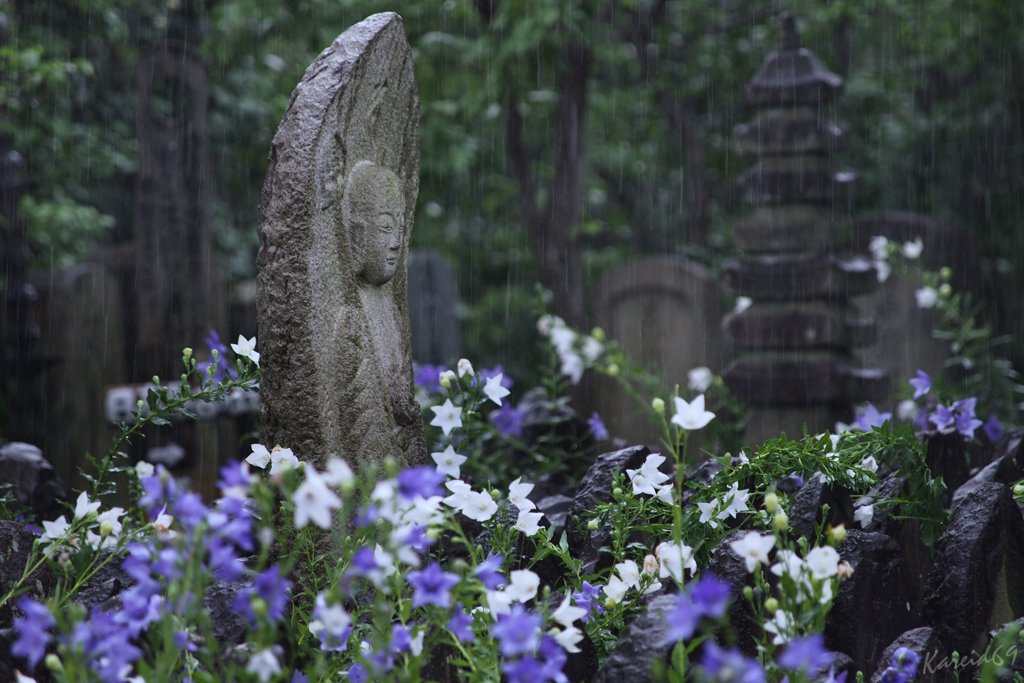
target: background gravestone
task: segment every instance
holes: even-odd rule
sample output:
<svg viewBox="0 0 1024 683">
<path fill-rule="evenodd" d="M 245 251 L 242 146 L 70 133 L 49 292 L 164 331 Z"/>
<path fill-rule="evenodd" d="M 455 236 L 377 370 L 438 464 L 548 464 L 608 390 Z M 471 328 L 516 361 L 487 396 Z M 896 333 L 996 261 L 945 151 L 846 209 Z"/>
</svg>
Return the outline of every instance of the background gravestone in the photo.
<svg viewBox="0 0 1024 683">
<path fill-rule="evenodd" d="M 36 357 L 49 360 L 39 382 L 41 439 L 37 444 L 58 475 L 73 490 L 80 490 L 87 483 L 79 476 L 78 467 L 87 465 L 84 456 L 88 452 L 99 458 L 110 449 L 114 432 L 105 419 L 103 399 L 105 386 L 124 383 L 129 379 L 123 341 L 125 333 L 121 291 L 117 278 L 104 267 L 94 263 L 85 263 L 68 270 L 48 273 L 46 278 L 39 278 L 40 306 L 42 333 Z"/>
<path fill-rule="evenodd" d="M 444 365 L 453 362 L 461 356 L 461 339 L 457 317 L 458 299 L 457 281 L 453 271 L 441 255 L 431 250 L 413 250 L 409 255 L 408 276 L 409 310 L 411 327 L 412 357 L 415 362 L 423 364 Z"/>
<path fill-rule="evenodd" d="M 353 462 L 379 462 L 390 456 L 405 464 L 426 460 L 426 445 L 419 405 L 414 402 L 407 288 L 407 260 L 419 182 L 418 103 L 411 52 L 398 14 L 384 13 L 371 16 L 342 34 L 312 64 L 297 87 L 273 141 L 260 210 L 257 298 L 262 375 L 262 442 L 287 446 L 322 469 L 332 454 Z M 353 220 L 375 222 L 386 214 L 369 215 L 371 185 L 377 201 L 404 206 L 397 237 L 386 253 L 396 255 L 392 276 L 370 284 L 366 277 L 366 248 Z"/>
<path fill-rule="evenodd" d="M 653 256 L 635 259 L 606 275 L 599 284 L 595 317 L 610 339 L 618 341 L 627 354 L 663 379 L 668 388 L 680 383 L 682 395 L 686 396 L 687 372 L 695 367 L 706 366 L 716 373 L 721 369 L 723 355 L 720 325 L 719 288 L 714 275 L 702 265 L 679 256 Z M 625 393 L 613 379 L 598 377 L 597 409 L 612 436 L 625 438 L 629 444 L 645 444 L 660 451 L 660 433 L 636 401 Z M 693 452 L 700 452 L 692 443 Z M 648 401 L 654 396 L 644 396 Z"/>
</svg>

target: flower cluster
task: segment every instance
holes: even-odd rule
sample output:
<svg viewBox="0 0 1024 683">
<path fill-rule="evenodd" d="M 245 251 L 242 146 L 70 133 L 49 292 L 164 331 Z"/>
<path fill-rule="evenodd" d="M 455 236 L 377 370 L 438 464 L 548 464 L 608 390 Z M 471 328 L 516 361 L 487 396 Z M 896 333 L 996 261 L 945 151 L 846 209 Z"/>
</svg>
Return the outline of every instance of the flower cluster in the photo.
<svg viewBox="0 0 1024 683">
<path fill-rule="evenodd" d="M 591 335 L 581 335 L 566 325 L 563 319 L 557 316 L 545 315 L 538 320 L 538 331 L 549 340 L 556 353 L 560 363 L 560 372 L 574 384 L 579 384 L 585 369 L 598 360 L 606 349 L 602 342 L 603 334 L 597 327 Z"/>
</svg>

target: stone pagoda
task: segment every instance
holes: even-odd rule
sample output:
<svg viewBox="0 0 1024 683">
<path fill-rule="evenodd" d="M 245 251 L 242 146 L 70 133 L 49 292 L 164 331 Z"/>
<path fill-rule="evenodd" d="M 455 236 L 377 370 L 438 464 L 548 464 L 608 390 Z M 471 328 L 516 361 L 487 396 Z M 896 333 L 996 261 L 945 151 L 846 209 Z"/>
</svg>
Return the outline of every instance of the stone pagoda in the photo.
<svg viewBox="0 0 1024 683">
<path fill-rule="evenodd" d="M 846 128 L 833 118 L 832 105 L 843 95 L 843 78 L 827 70 L 809 50 L 802 48 L 793 15 L 783 14 L 781 47 L 768 55 L 762 67 L 745 88 L 746 103 L 757 111 L 751 121 L 736 128 L 733 144 L 736 151 L 757 161 L 737 182 L 745 200 L 756 206 L 755 212 L 735 225 L 734 242 L 740 255 L 723 267 L 724 282 L 736 295 L 754 302 L 724 317 L 723 330 L 732 341 L 738 357 L 722 373 L 728 386 L 749 408 L 747 442 L 755 446 L 784 432 L 791 438 L 801 438 L 805 424 L 811 434 L 833 428 L 836 419 L 850 420 L 853 402 L 886 399 L 887 383 L 883 369 L 865 368 L 850 350 L 873 342 L 874 322 L 858 316 L 849 298 L 870 292 L 877 284 L 872 262 L 861 256 L 841 258 L 833 253 L 833 226 L 848 215 L 856 173 L 838 168 L 831 158 L 846 136 Z"/>
</svg>

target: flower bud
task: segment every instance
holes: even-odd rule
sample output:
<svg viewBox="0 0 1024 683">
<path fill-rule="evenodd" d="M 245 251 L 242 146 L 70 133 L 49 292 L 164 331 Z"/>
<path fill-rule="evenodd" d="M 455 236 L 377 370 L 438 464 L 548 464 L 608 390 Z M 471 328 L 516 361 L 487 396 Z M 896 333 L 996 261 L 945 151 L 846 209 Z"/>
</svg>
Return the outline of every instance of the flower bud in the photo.
<svg viewBox="0 0 1024 683">
<path fill-rule="evenodd" d="M 193 349 L 189 347 L 185 347 L 183 350 L 183 355 L 185 359 L 189 359 L 192 355 L 193 353 Z"/>
<path fill-rule="evenodd" d="M 774 517 L 773 522 L 776 529 L 780 530 L 784 530 L 788 527 L 788 523 L 789 519 L 787 514 L 783 511 L 779 510 Z"/>
<path fill-rule="evenodd" d="M 55 654 L 52 653 L 45 656 L 44 661 L 46 668 L 52 671 L 59 672 L 63 671 L 64 667 L 59 657 Z"/>
<path fill-rule="evenodd" d="M 425 535 L 429 540 L 433 541 L 437 541 L 440 537 L 441 531 L 438 527 L 430 527 L 425 534 Z"/>
<path fill-rule="evenodd" d="M 745 598 L 749 600 L 753 598 L 753 589 L 749 586 L 745 586 L 743 589 L 743 594 Z"/>
<path fill-rule="evenodd" d="M 451 380 L 455 378 L 455 372 L 448 370 L 439 373 L 439 381 L 440 385 L 446 389 L 451 388 Z"/>
<path fill-rule="evenodd" d="M 947 297 L 952 294 L 952 288 L 950 284 L 944 283 L 939 287 L 938 291 L 942 296 Z"/>
<path fill-rule="evenodd" d="M 644 557 L 643 566 L 643 571 L 650 576 L 655 576 L 659 570 L 659 563 L 657 558 L 653 555 L 648 555 Z"/>
<path fill-rule="evenodd" d="M 1018 483 L 1013 487 L 1013 491 L 1014 495 L 1021 496 L 1019 495 L 1024 495 L 1024 483 Z"/>
<path fill-rule="evenodd" d="M 619 366 L 615 363 L 610 363 L 607 368 L 607 375 L 614 377 L 618 376 L 620 370 Z"/>
<path fill-rule="evenodd" d="M 489 491 L 489 492 L 491 496 L 495 501 L 499 500 L 501 496 L 501 492 L 498 489 L 494 488 Z"/>
<path fill-rule="evenodd" d="M 450 567 L 454 572 L 458 574 L 462 574 L 466 570 L 468 566 L 467 562 L 461 558 L 456 558 L 451 562 Z"/>
<path fill-rule="evenodd" d="M 770 492 L 764 496 L 764 507 L 768 512 L 773 513 L 778 509 L 779 505 L 779 500 L 777 495 L 773 492 Z"/>
<path fill-rule="evenodd" d="M 160 383 L 159 377 L 156 375 L 155 374 L 152 378 L 153 385 L 154 384 L 159 385 Z"/>
<path fill-rule="evenodd" d="M 587 528 L 592 531 L 597 530 L 599 526 L 598 521 L 596 518 L 590 520 L 587 525 Z"/>
<path fill-rule="evenodd" d="M 950 281 L 952 274 L 952 270 L 949 266 L 945 266 L 940 269 L 940 276 L 943 281 Z"/>
<path fill-rule="evenodd" d="M 615 487 L 612 492 L 613 497 L 617 499 L 622 497 L 623 493 L 623 491 L 621 487 Z"/>
<path fill-rule="evenodd" d="M 266 617 L 269 611 L 269 607 L 266 601 L 260 597 L 254 597 L 252 600 L 252 610 L 258 619 L 262 619 Z"/>
<path fill-rule="evenodd" d="M 99 529 L 101 538 L 105 538 L 111 535 L 113 531 L 113 525 L 111 521 L 107 520 L 101 523 Z"/>
<path fill-rule="evenodd" d="M 779 606 L 778 601 L 774 597 L 770 597 L 765 601 L 764 608 L 767 613 L 774 614 L 778 610 Z"/>
<path fill-rule="evenodd" d="M 605 607 L 608 609 L 613 609 L 616 605 L 617 603 L 613 598 L 609 597 L 605 600 Z"/>
<path fill-rule="evenodd" d="M 652 401 L 652 407 L 657 414 L 663 415 L 665 411 L 665 404 L 664 400 L 659 397 L 655 397 Z"/>
<path fill-rule="evenodd" d="M 830 528 L 828 532 L 829 543 L 834 546 L 838 546 L 845 539 L 847 531 L 844 523 L 837 526 Z"/>
<path fill-rule="evenodd" d="M 598 341 L 605 341 L 605 333 L 603 329 L 599 327 L 594 327 L 591 332 L 591 336 L 593 337 Z"/>
</svg>

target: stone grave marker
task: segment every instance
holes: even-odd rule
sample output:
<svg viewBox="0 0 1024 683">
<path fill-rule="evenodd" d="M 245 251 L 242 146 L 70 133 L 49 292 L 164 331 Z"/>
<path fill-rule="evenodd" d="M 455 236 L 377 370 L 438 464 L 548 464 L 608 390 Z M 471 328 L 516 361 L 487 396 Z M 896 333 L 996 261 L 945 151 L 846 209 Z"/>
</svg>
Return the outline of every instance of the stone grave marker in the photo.
<svg viewBox="0 0 1024 683">
<path fill-rule="evenodd" d="M 687 371 L 705 365 L 716 373 L 722 368 L 723 350 L 720 324 L 719 287 L 713 274 L 702 265 L 679 256 L 651 256 L 635 259 L 606 275 L 599 284 L 595 317 L 610 339 L 617 340 L 628 354 L 652 372 L 659 374 L 670 391 L 675 384 L 681 385 L 681 394 L 686 395 Z M 610 378 L 599 377 L 596 408 L 612 436 L 625 438 L 629 444 L 645 444 L 660 451 L 660 433 L 645 413 L 639 412 L 640 406 Z"/>
<path fill-rule="evenodd" d="M 260 210 L 257 292 L 258 336 L 261 354 L 262 441 L 287 446 L 322 470 L 332 454 L 353 463 L 379 463 L 390 456 L 404 465 L 425 461 L 427 453 L 420 408 L 414 399 L 406 268 L 419 180 L 418 101 L 411 51 L 398 14 L 382 13 L 371 16 L 343 33 L 309 68 L 295 91 L 273 142 Z"/>
<path fill-rule="evenodd" d="M 453 362 L 461 356 L 461 344 L 457 312 L 458 302 L 457 280 L 453 271 L 440 254 L 429 250 L 413 250 L 409 255 L 408 274 L 409 312 L 411 325 L 412 357 L 414 361 L 421 364 L 444 365 Z"/>
<path fill-rule="evenodd" d="M 121 290 L 117 278 L 101 265 L 86 263 L 67 270 L 53 272 L 35 280 L 40 295 L 41 335 L 35 356 L 45 368 L 35 392 L 42 437 L 37 444 L 60 478 L 67 482 L 71 490 L 78 490 L 86 483 L 79 476 L 78 467 L 87 465 L 84 456 L 87 451 L 97 457 L 109 451 L 114 433 L 105 420 L 103 398 L 105 386 L 124 382 L 128 379 Z"/>
</svg>

